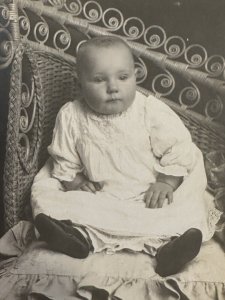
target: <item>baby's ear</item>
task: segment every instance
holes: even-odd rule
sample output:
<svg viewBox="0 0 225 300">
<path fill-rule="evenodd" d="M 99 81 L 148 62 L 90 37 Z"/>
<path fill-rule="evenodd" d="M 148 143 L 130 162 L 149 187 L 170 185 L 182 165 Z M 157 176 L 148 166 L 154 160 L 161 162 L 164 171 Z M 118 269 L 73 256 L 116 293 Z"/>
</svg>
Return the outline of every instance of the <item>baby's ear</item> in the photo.
<svg viewBox="0 0 225 300">
<path fill-rule="evenodd" d="M 139 68 L 135 67 L 134 71 L 136 79 L 137 79 L 138 73 L 138 69 Z"/>
</svg>

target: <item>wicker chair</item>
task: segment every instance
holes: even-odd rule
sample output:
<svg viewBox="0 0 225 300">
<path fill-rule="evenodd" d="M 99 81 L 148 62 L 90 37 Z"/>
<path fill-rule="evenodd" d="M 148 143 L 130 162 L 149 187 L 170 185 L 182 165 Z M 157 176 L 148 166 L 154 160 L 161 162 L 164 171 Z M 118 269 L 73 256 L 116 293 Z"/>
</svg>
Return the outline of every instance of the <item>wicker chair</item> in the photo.
<svg viewBox="0 0 225 300">
<path fill-rule="evenodd" d="M 77 46 L 82 39 L 86 39 L 96 35 L 112 34 L 104 28 L 90 24 L 87 20 L 73 17 L 71 13 L 58 10 L 54 7 L 45 5 L 40 1 L 23 1 L 19 0 L 12 3 L 5 7 L 11 17 L 8 26 L 9 30 L 8 34 L 13 41 L 9 43 L 6 39 L 5 44 L 13 46 L 6 54 L 8 64 L 11 64 L 11 70 L 7 138 L 4 178 L 4 200 L 6 229 L 14 225 L 24 218 L 29 218 L 29 202 L 30 190 L 34 176 L 47 159 L 46 147 L 50 142 L 56 115 L 61 106 L 66 102 L 74 99 L 76 92 L 76 71 L 75 58 L 69 51 L 65 51 L 68 47 L 70 38 Z M 156 75 L 153 79 L 149 77 L 143 81 L 141 77 L 145 69 L 140 67 L 140 84 L 139 89 L 145 93 L 153 93 L 172 107 L 182 119 L 190 131 L 195 142 L 205 154 L 212 150 L 225 150 L 225 131 L 223 125 L 215 122 L 207 111 L 207 118 L 185 105 L 182 101 L 182 96 L 186 89 L 194 97 L 199 91 L 196 85 L 204 88 L 211 97 L 207 99 L 203 92 L 200 99 L 205 108 L 213 107 L 217 111 L 218 101 L 213 103 L 211 99 L 220 100 L 225 93 L 224 83 L 219 76 L 202 71 L 202 63 L 198 67 L 179 61 L 181 53 L 176 57 L 152 50 L 150 45 L 127 39 L 137 59 L 137 65 L 144 60 L 156 65 L 163 74 L 162 78 L 168 86 L 169 92 L 159 92 L 155 89 L 157 76 L 161 79 L 161 74 Z M 60 21 L 63 25 L 63 30 L 56 30 L 53 40 L 55 45 L 49 45 L 47 41 L 49 28 L 42 17 L 49 18 L 56 23 Z M 32 32 L 36 39 L 28 39 L 31 34 L 31 25 L 26 12 L 37 13 L 41 19 Z M 180 83 L 176 85 L 174 80 L 175 76 L 182 77 L 189 87 L 185 87 L 178 95 L 176 91 Z M 62 41 L 62 50 L 55 44 L 58 36 L 60 40 L 60 33 Z M 164 95 L 175 96 L 175 101 L 164 97 Z M 66 25 L 74 30 L 70 36 Z M 147 90 L 145 86 L 149 87 L 153 90 Z M 176 102 L 178 97 L 180 103 Z M 187 50 L 183 55 L 187 55 Z M 6 62 L 3 67 L 7 66 Z"/>
<path fill-rule="evenodd" d="M 31 220 L 30 199 L 31 185 L 36 174 L 44 164 L 48 157 L 46 148 L 50 143 L 56 116 L 60 108 L 65 102 L 73 100 L 76 96 L 76 68 L 75 49 L 83 39 L 91 38 L 92 36 L 117 34 L 126 40 L 132 49 L 139 69 L 138 89 L 146 94 L 152 93 L 170 106 L 181 118 L 191 133 L 193 139 L 205 155 L 210 152 L 216 150 L 225 151 L 225 129 L 223 117 L 225 111 L 223 107 L 225 91 L 223 75 L 224 65 L 224 60 L 218 55 L 220 69 L 214 72 L 209 65 L 214 58 L 205 56 L 197 62 L 187 56 L 196 46 L 186 46 L 181 37 L 175 37 L 183 45 L 177 53 L 168 50 L 167 46 L 171 39 L 164 36 L 161 43 L 151 45 L 151 38 L 147 39 L 148 28 L 135 38 L 127 36 L 121 32 L 122 25 L 117 28 L 107 28 L 100 16 L 94 23 L 87 18 L 79 5 L 69 9 L 63 1 L 35 1 L 19 0 L 0 5 L 5 24 L 0 29 L 5 37 L 1 48 L 4 52 L 4 59 L 0 67 L 5 68 L 11 67 L 6 153 L 4 171 L 4 208 L 5 230 L 11 228 L 21 220 Z M 147 72 L 149 64 L 153 65 L 153 75 Z M 203 47 L 197 45 L 198 49 L 206 53 Z M 162 89 L 158 89 L 159 81 Z M 162 29 L 156 26 L 163 33 Z"/>
</svg>

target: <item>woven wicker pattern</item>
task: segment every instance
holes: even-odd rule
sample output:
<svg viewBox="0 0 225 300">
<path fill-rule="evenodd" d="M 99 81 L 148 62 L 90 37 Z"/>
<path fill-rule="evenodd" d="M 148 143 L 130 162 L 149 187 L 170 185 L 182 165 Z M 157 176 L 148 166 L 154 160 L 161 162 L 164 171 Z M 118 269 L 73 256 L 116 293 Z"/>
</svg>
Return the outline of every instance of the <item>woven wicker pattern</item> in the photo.
<svg viewBox="0 0 225 300">
<path fill-rule="evenodd" d="M 21 44 L 16 51 L 12 67 L 8 123 L 7 142 L 7 148 L 4 177 L 4 191 L 5 219 L 6 229 L 12 226 L 22 219 L 29 217 L 29 198 L 31 185 L 34 177 L 47 158 L 47 152 L 46 148 L 50 142 L 57 112 L 64 103 L 73 99 L 76 95 L 76 75 L 75 64 L 66 61 L 47 52 L 33 51 L 27 46 Z M 225 150 L 225 131 L 223 127 L 205 119 L 203 117 L 184 110 L 173 102 L 165 100 L 180 116 L 190 131 L 194 141 L 202 150 L 204 154 L 214 150 Z M 29 76 L 33 78 L 34 82 L 34 87 L 37 106 L 33 127 L 29 137 L 31 143 L 30 148 L 31 150 L 28 159 L 24 159 L 19 146 L 19 122 L 21 103 L 21 93 L 22 71 L 23 66 L 22 62 L 26 62 L 26 68 L 29 72 Z"/>
<path fill-rule="evenodd" d="M 70 65 L 64 61 L 47 54 L 48 53 L 33 53 L 30 48 L 20 45 L 16 51 L 11 73 L 9 113 L 8 120 L 6 154 L 4 176 L 4 195 L 5 219 L 6 229 L 12 226 L 22 219 L 28 217 L 29 211 L 30 190 L 33 179 L 37 172 L 43 164 L 47 157 L 47 153 L 46 146 L 50 144 L 52 132 L 54 126 L 56 115 L 61 106 L 66 102 L 73 99 L 76 91 L 75 87 L 76 83 L 75 71 L 74 66 Z M 30 141 L 30 154 L 27 160 L 23 160 L 22 150 L 19 146 L 19 122 L 21 103 L 22 64 L 22 60 L 26 58 L 26 68 L 30 73 L 29 75 L 34 79 L 35 95 L 38 105 L 32 130 L 29 135 Z"/>
<path fill-rule="evenodd" d="M 22 64 L 22 60 L 24 49 L 21 44 L 17 50 L 15 55 L 11 73 L 9 113 L 8 118 L 7 139 L 5 164 L 4 177 L 4 199 L 5 213 L 6 229 L 14 224 L 19 221 L 23 214 L 24 210 L 24 203 L 27 196 L 29 188 L 32 182 L 32 174 L 25 173 L 19 161 L 18 156 L 19 123 L 20 102 L 21 94 L 21 88 Z M 37 170 L 34 165 L 34 167 L 32 171 L 33 175 Z"/>
<path fill-rule="evenodd" d="M 191 133 L 192 137 L 193 140 L 198 147 L 202 150 L 203 154 L 205 154 L 211 151 L 218 150 L 224 150 L 225 148 L 225 131 L 223 126 L 216 126 L 212 121 L 208 121 L 204 120 L 201 116 L 194 115 L 193 113 L 189 113 L 181 109 L 172 107 L 180 117 L 184 123 Z"/>
<path fill-rule="evenodd" d="M 45 161 L 47 157 L 47 152 L 46 147 L 50 144 L 52 136 L 52 132 L 54 127 L 56 115 L 63 104 L 74 99 L 77 91 L 76 86 L 76 77 L 75 64 L 70 64 L 65 61 L 47 53 L 36 52 L 37 59 L 40 77 L 41 78 L 44 113 L 42 127 L 42 140 L 41 147 L 39 155 L 39 165 L 42 165 Z"/>
</svg>

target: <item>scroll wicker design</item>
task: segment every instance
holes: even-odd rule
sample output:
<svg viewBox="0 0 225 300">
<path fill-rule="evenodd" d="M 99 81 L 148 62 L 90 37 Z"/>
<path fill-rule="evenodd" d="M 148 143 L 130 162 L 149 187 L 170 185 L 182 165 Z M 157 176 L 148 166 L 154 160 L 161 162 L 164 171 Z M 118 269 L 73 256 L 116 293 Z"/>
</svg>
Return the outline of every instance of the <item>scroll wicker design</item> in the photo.
<svg viewBox="0 0 225 300">
<path fill-rule="evenodd" d="M 32 49 L 27 45 L 20 44 L 16 50 L 12 66 L 11 77 L 10 97 L 8 121 L 7 138 L 4 178 L 4 195 L 5 217 L 6 229 L 12 226 L 22 219 L 30 217 L 29 199 L 31 185 L 34 177 L 47 158 L 47 147 L 50 142 L 57 112 L 64 103 L 73 99 L 76 94 L 76 79 L 75 66 L 68 63 L 58 58 L 43 52 L 34 54 Z M 24 60 L 26 63 L 27 76 L 33 79 L 33 98 L 31 102 L 36 103 L 36 108 L 33 112 L 28 111 L 33 117 L 33 123 L 29 131 L 21 133 L 21 116 L 20 112 L 24 109 L 21 94 L 24 76 L 22 70 Z"/>
<path fill-rule="evenodd" d="M 18 221 L 17 216 L 21 215 L 21 212 L 24 211 L 24 205 L 21 205 L 19 193 L 20 194 L 26 195 L 26 185 L 29 184 L 29 176 L 20 176 L 23 171 L 20 165 L 18 157 L 17 158 L 18 151 L 17 147 L 18 147 L 19 134 L 18 130 L 19 126 L 20 98 L 21 92 L 21 84 L 22 80 L 21 76 L 22 64 L 22 60 L 23 48 L 19 47 L 17 52 L 14 58 L 14 62 L 12 66 L 12 70 L 10 94 L 9 113 L 8 118 L 7 141 L 7 148 L 5 162 L 5 167 L 4 178 L 6 183 L 4 187 L 4 192 L 6 201 L 4 201 L 5 210 L 9 216 L 9 218 L 15 219 L 15 221 Z M 11 200 L 7 201 L 7 199 L 13 199 L 12 195 L 18 195 L 18 202 L 17 200 L 14 206 L 10 205 Z"/>
<path fill-rule="evenodd" d="M 224 109 L 224 97 L 225 93 L 224 78 L 225 59 L 220 55 L 213 55 L 209 57 L 205 48 L 199 44 L 190 45 L 180 36 L 168 36 L 163 28 L 157 25 L 146 26 L 140 18 L 132 17 L 125 19 L 122 12 L 114 8 L 103 9 L 96 1 L 87 1 L 83 3 L 77 0 L 44 1 L 38 0 L 12 0 L 10 5 L 0 5 L 0 16 L 3 20 L 0 24 L 7 33 L 7 38 L 3 39 L 1 48 L 8 61 L 15 48 L 15 44 L 20 40 L 30 43 L 35 48 L 41 48 L 71 61 L 71 55 L 75 57 L 77 37 L 80 33 L 80 39 L 86 39 L 98 35 L 118 35 L 125 39 L 134 51 L 141 76 L 138 81 L 141 86 L 151 90 L 158 96 L 169 97 L 175 101 L 179 100 L 180 105 L 192 110 L 197 109 L 201 114 L 206 115 L 208 119 L 213 119 L 224 123 L 222 116 Z M 6 66 L 0 64 L 0 68 Z"/>
<path fill-rule="evenodd" d="M 47 147 L 50 142 L 56 115 L 61 106 L 66 102 L 75 99 L 77 91 L 76 72 L 76 49 L 80 42 L 93 36 L 117 34 L 126 40 L 134 52 L 138 75 L 139 90 L 146 94 L 152 93 L 165 102 L 176 111 L 190 131 L 194 141 L 201 149 L 204 154 L 214 150 L 225 150 L 225 127 L 213 119 L 221 121 L 224 110 L 224 97 L 225 91 L 223 75 L 224 65 L 224 58 L 220 56 L 213 56 L 208 58 L 206 50 L 201 45 L 192 45 L 187 47 L 185 42 L 179 37 L 166 37 L 166 33 L 161 27 L 154 25 L 146 28 L 141 20 L 134 18 L 135 24 L 131 29 L 127 29 L 133 18 L 124 19 L 123 14 L 118 10 L 111 8 L 104 11 L 96 1 L 88 1 L 82 6 L 81 1 L 53 0 L 39 1 L 15 0 L 8 5 L 0 5 L 0 14 L 4 15 L 5 24 L 0 29 L 7 33 L 3 42 L 5 54 L 5 60 L 0 64 L 2 68 L 12 64 L 7 139 L 4 178 L 4 200 L 6 229 L 13 226 L 21 219 L 30 217 L 29 204 L 30 190 L 34 176 L 47 159 Z M 37 21 L 32 22 L 30 14 L 34 14 Z M 201 51 L 200 57 L 194 50 Z"/>
</svg>

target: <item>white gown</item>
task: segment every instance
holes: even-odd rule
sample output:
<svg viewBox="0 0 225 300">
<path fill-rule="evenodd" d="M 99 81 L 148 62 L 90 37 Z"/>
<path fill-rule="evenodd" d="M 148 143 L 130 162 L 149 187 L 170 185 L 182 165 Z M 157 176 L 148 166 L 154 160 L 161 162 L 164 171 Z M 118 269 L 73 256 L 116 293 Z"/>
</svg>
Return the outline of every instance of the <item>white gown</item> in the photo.
<svg viewBox="0 0 225 300">
<path fill-rule="evenodd" d="M 178 236 L 191 227 L 199 228 L 202 232 L 204 241 L 210 240 L 221 213 L 214 208 L 212 199 L 205 193 L 206 177 L 202 155 L 200 151 L 192 141 L 190 134 L 179 118 L 166 104 L 152 96 L 146 97 L 137 91 L 135 100 L 126 112 L 116 115 L 98 115 L 92 112 L 82 100 L 78 100 L 65 104 L 60 111 L 57 118 L 52 142 L 48 149 L 53 160 L 48 162 L 35 178 L 32 190 L 32 207 L 34 216 L 41 212 L 58 219 L 71 219 L 76 226 L 84 225 L 89 234 L 96 252 L 104 249 L 113 252 L 126 248 L 137 251 L 145 251 L 154 254 L 156 249 L 164 243 L 172 236 Z M 174 193 L 173 203 L 158 209 L 145 208 L 143 200 L 145 193 L 151 183 L 155 182 L 158 172 L 175 176 L 184 176 L 184 181 Z M 78 172 L 84 172 L 91 181 L 103 183 L 103 189 L 95 194 L 81 191 L 64 191 L 59 180 L 72 181 Z"/>
</svg>

